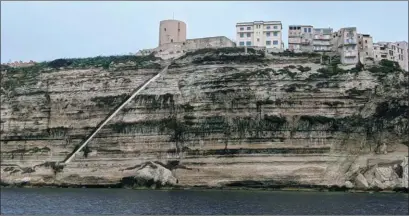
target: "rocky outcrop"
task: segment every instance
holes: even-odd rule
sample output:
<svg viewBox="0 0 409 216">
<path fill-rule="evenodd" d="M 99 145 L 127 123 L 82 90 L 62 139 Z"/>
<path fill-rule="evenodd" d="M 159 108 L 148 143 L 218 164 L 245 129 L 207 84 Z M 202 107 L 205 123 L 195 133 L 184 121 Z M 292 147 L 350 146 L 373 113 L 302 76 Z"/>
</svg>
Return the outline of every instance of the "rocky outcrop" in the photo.
<svg viewBox="0 0 409 216">
<path fill-rule="evenodd" d="M 140 166 L 136 166 L 140 168 L 138 168 L 133 176 L 125 177 L 121 181 L 124 186 L 129 187 L 153 187 L 174 186 L 176 185 L 178 181 L 173 174 L 171 170 L 170 170 L 158 163 L 152 162 L 148 162 Z"/>
<path fill-rule="evenodd" d="M 57 166 L 35 166 L 41 164 L 61 161 L 73 152 L 90 133 L 137 87 L 158 73 L 168 62 L 150 56 L 138 57 L 134 56 L 64 60 L 42 63 L 26 68 L 1 68 L 1 174 L 3 183 L 11 183 L 28 179 L 31 184 L 80 185 L 92 184 L 101 185 L 120 184 L 124 178 L 142 179 L 160 184 L 174 184 L 169 171 L 177 180 L 176 185 L 184 187 L 199 186 L 222 187 L 236 185 L 264 187 L 278 185 L 307 185 L 321 187 L 388 188 L 399 187 L 407 176 L 407 165 L 402 165 L 408 155 L 408 134 L 407 104 L 405 99 L 408 73 L 386 62 L 378 66 L 362 69 L 319 64 L 321 58 L 313 55 L 280 53 L 266 56 L 251 49 L 246 54 L 240 49 L 207 49 L 185 54 L 170 65 L 166 74 L 152 83 L 118 113 L 71 162 L 62 169 Z M 142 170 L 125 169 L 147 163 L 151 164 Z M 173 161 L 178 161 L 177 165 L 168 165 Z M 402 167 L 401 176 L 398 166 Z"/>
<path fill-rule="evenodd" d="M 408 181 L 409 183 L 408 172 L 409 169 L 408 164 L 408 157 L 405 157 L 405 158 L 401 165 L 402 171 L 402 177 L 401 179 L 402 183 L 401 183 L 403 188 L 408 188 Z"/>
</svg>

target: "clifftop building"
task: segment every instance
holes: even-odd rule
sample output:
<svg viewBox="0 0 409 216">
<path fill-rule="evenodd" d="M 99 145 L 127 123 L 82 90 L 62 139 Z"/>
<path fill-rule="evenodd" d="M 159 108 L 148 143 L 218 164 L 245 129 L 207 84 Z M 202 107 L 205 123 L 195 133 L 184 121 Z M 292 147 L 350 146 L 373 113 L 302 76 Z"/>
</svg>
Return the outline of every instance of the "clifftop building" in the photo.
<svg viewBox="0 0 409 216">
<path fill-rule="evenodd" d="M 383 59 L 385 59 L 398 62 L 401 68 L 407 71 L 408 71 L 408 44 L 405 40 L 400 42 L 382 42 L 374 43 L 373 46 L 373 53 L 375 61 L 380 61 Z"/>
<path fill-rule="evenodd" d="M 6 65 L 12 67 L 27 67 L 32 66 L 36 64 L 36 62 L 35 62 L 31 60 L 29 62 L 25 62 L 21 61 L 9 62 L 1 65 Z"/>
<path fill-rule="evenodd" d="M 331 44 L 333 29 L 331 28 L 314 28 L 313 31 L 313 50 L 316 52 L 328 52 L 332 51 L 332 42 Z"/>
<path fill-rule="evenodd" d="M 290 51 L 299 52 L 312 52 L 313 50 L 313 26 L 309 25 L 290 25 L 288 31 L 288 48 Z"/>
<path fill-rule="evenodd" d="M 172 43 L 185 42 L 186 40 L 186 25 L 184 22 L 177 20 L 162 20 L 164 21 L 160 21 L 159 38 L 159 46 L 160 46 L 164 44 Z"/>
<path fill-rule="evenodd" d="M 361 62 L 361 63 L 365 63 L 366 61 L 370 59 L 374 59 L 373 41 L 372 37 L 368 34 L 358 34 L 358 42 L 359 58 Z"/>
<path fill-rule="evenodd" d="M 334 33 L 333 34 L 332 42 L 333 46 L 333 50 L 338 52 L 341 58 L 341 63 L 344 64 L 357 64 L 359 60 L 358 55 L 358 35 L 356 27 L 345 27 L 347 28 L 342 28 L 338 31 Z"/>
<path fill-rule="evenodd" d="M 281 21 L 255 21 L 253 22 L 240 22 L 236 24 L 236 40 L 237 46 L 241 46 L 265 48 L 269 51 L 283 51 L 284 48 L 282 40 L 282 25 Z"/>
<path fill-rule="evenodd" d="M 154 53 L 156 57 L 159 57 L 163 59 L 167 59 L 174 58 L 178 57 L 189 51 L 206 48 L 234 47 L 235 47 L 235 43 L 226 37 L 222 36 L 201 38 L 190 39 L 186 39 L 186 31 L 187 33 L 186 23 L 178 20 L 164 20 L 160 21 L 159 28 L 159 46 L 152 49 L 148 49 L 140 50 L 135 54 L 138 56 L 150 55 L 150 54 Z"/>
</svg>

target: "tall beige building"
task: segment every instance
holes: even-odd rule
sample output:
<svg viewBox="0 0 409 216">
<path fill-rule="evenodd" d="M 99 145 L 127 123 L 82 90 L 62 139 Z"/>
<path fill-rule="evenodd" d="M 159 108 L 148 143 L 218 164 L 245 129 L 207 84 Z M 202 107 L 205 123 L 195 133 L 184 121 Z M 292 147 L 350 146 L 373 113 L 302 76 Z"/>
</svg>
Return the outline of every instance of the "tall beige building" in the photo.
<svg viewBox="0 0 409 216">
<path fill-rule="evenodd" d="M 363 63 L 368 59 L 373 59 L 374 57 L 373 41 L 372 37 L 368 34 L 358 34 L 358 42 L 359 58 L 361 62 L 362 63 Z"/>
<path fill-rule="evenodd" d="M 313 50 L 313 26 L 309 25 L 290 25 L 288 31 L 288 48 L 290 51 L 299 52 L 312 52 Z"/>
<path fill-rule="evenodd" d="M 331 28 L 314 28 L 313 31 L 313 50 L 316 52 L 328 52 L 332 51 L 332 37 L 333 29 Z"/>
<path fill-rule="evenodd" d="M 333 50 L 335 51 L 340 55 L 342 64 L 350 65 L 351 64 L 357 64 L 359 60 L 358 47 L 358 35 L 356 27 L 345 27 L 347 28 L 342 28 L 336 32 L 333 33 L 332 43 L 333 45 Z"/>
<path fill-rule="evenodd" d="M 265 48 L 270 51 L 275 51 L 273 50 L 281 51 L 283 50 L 282 33 L 282 25 L 281 21 L 255 21 L 253 22 L 241 22 L 236 24 L 236 45 L 240 47 L 246 46 L 251 47 L 256 47 Z"/>
<path fill-rule="evenodd" d="M 159 37 L 159 46 L 164 45 L 162 44 L 174 43 L 185 42 L 186 40 L 186 25 L 184 22 L 177 20 L 164 20 L 160 22 Z"/>
<path fill-rule="evenodd" d="M 385 59 L 398 62 L 401 68 L 407 71 L 408 71 L 408 44 L 405 40 L 400 42 L 382 42 L 374 43 L 373 46 L 373 53 L 375 61 L 379 61 L 383 59 Z"/>
</svg>

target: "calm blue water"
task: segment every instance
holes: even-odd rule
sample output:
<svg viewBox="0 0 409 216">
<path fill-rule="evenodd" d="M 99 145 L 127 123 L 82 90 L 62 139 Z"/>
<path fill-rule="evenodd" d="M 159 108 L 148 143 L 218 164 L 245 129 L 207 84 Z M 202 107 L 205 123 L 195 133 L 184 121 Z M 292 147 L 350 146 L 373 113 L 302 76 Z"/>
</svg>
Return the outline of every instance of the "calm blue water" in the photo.
<svg viewBox="0 0 409 216">
<path fill-rule="evenodd" d="M 1 214 L 133 214 L 251 214 L 318 214 L 322 215 L 331 214 L 409 214 L 408 207 L 408 194 L 353 193 L 319 192 L 282 192 L 260 191 L 160 191 L 117 189 L 74 189 L 52 188 L 2 188 L 1 193 Z"/>
</svg>

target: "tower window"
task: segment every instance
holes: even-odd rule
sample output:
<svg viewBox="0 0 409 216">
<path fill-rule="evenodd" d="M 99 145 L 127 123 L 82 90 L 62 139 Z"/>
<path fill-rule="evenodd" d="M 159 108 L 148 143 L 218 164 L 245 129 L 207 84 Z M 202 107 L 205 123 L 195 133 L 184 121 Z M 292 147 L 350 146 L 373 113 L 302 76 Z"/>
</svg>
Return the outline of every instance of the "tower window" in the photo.
<svg viewBox="0 0 409 216">
<path fill-rule="evenodd" d="M 172 44 L 173 43 L 173 39 L 171 39 Z"/>
<path fill-rule="evenodd" d="M 164 28 L 164 31 L 166 31 L 166 28 Z"/>
</svg>

